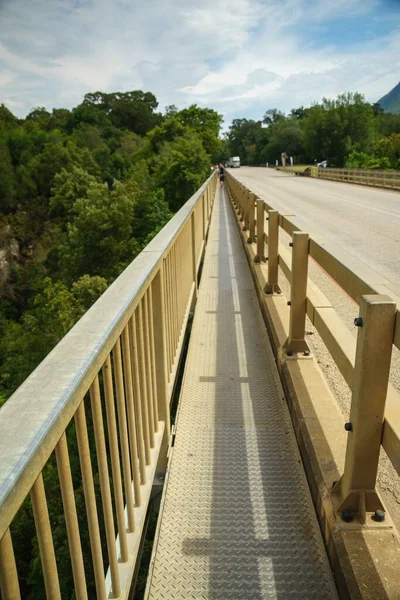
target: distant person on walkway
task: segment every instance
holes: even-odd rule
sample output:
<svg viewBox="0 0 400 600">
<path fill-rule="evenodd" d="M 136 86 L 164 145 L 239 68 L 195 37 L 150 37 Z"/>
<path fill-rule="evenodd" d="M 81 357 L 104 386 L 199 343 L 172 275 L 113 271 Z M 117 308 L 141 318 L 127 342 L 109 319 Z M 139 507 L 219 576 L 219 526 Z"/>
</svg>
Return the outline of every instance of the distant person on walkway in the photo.
<svg viewBox="0 0 400 600">
<path fill-rule="evenodd" d="M 225 171 L 224 167 L 222 163 L 219 163 L 219 176 L 220 186 L 221 188 L 224 187 Z"/>
</svg>

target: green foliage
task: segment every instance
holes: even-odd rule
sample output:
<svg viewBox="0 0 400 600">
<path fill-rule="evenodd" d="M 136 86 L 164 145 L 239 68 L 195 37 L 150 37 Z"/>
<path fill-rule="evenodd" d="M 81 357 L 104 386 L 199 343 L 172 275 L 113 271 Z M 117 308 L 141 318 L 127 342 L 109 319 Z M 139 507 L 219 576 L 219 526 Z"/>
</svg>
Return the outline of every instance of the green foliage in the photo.
<svg viewBox="0 0 400 600">
<path fill-rule="evenodd" d="M 227 136 L 228 144 L 227 152 L 228 156 L 240 156 L 243 164 L 253 165 L 258 163 L 258 158 L 256 153 L 257 143 L 264 130 L 261 129 L 261 122 L 257 122 L 253 120 L 243 119 L 234 119 Z"/>
<path fill-rule="evenodd" d="M 8 212 L 15 207 L 15 175 L 12 163 L 12 158 L 6 141 L 0 138 L 0 171 L 1 175 L 0 180 L 0 212 L 4 213 Z"/>
<path fill-rule="evenodd" d="M 109 191 L 106 184 L 96 183 L 89 185 L 86 197 L 77 198 L 70 214 L 70 220 L 67 226 L 67 238 L 60 248 L 59 256 L 61 271 L 66 281 L 71 281 L 85 274 L 96 275 L 101 275 L 110 280 L 117 276 L 127 264 L 133 260 L 139 250 L 138 243 L 132 236 L 132 229 L 134 217 L 135 194 L 128 185 L 116 181 L 115 188 Z"/>
<path fill-rule="evenodd" d="M 210 174 L 211 155 L 217 155 L 222 143 L 218 136 L 222 118 L 214 111 L 193 106 L 180 111 L 171 106 L 163 118 L 157 111 L 157 100 L 153 94 L 140 91 L 111 94 L 87 94 L 81 104 L 72 110 L 35 108 L 24 120 L 16 119 L 6 107 L 0 106 L 0 369 L 0 407 L 123 270 Z M 31 600 L 45 598 L 43 577 L 30 501 L 28 497 L 12 522 L 12 534 L 18 567 L 22 597 Z M 62 598 L 74 600 L 73 583 L 67 537 L 55 460 L 52 456 L 43 468 L 50 519 L 57 558 Z M 76 438 L 73 424 L 67 430 L 70 457 L 89 597 L 96 595 Z M 96 497 L 100 499 L 91 416 L 87 411 L 88 429 L 93 463 Z M 99 514 L 103 553 L 107 556 L 101 510 Z"/>
<path fill-rule="evenodd" d="M 126 129 L 140 135 L 144 135 L 154 127 L 161 119 L 161 115 L 155 113 L 158 103 L 153 93 L 137 90 L 132 92 L 105 94 L 100 92 L 86 94 L 83 103 L 75 111 L 75 115 L 82 121 L 94 124 L 100 124 L 103 118 L 107 117 L 114 126 L 120 129 Z"/>
<path fill-rule="evenodd" d="M 320 104 L 316 104 L 308 108 L 300 107 L 292 110 L 288 116 L 275 109 L 267 110 L 263 118 L 263 123 L 244 119 L 234 119 L 227 135 L 227 155 L 240 155 L 242 164 L 257 165 L 279 161 L 283 152 L 293 157 L 295 163 L 312 163 L 327 160 L 329 166 L 336 166 L 368 164 L 368 168 L 398 168 L 397 150 L 392 146 L 394 142 L 380 144 L 379 140 L 400 133 L 400 116 L 383 113 L 379 106 L 367 103 L 362 95 L 357 93 L 345 93 L 332 100 L 324 98 Z M 262 123 L 267 126 L 262 129 Z M 368 162 L 367 156 L 372 157 Z"/>
<path fill-rule="evenodd" d="M 169 204 L 172 210 L 178 210 L 183 204 L 201 185 L 210 173 L 210 158 L 198 136 L 194 135 L 190 137 L 178 137 L 172 142 L 165 143 L 162 148 L 159 154 L 154 161 L 154 178 L 156 186 L 164 189 Z"/>
<path fill-rule="evenodd" d="M 165 193 L 162 188 L 158 188 L 148 196 L 148 194 L 144 193 L 139 194 L 134 209 L 134 213 L 133 234 L 135 238 L 139 243 L 141 247 L 145 247 L 151 239 L 169 221 L 173 214 L 170 210 L 168 204 L 165 199 Z"/>
<path fill-rule="evenodd" d="M 394 132 L 390 137 L 381 139 L 374 145 L 373 154 L 369 154 L 355 151 L 351 152 L 346 162 L 346 167 L 353 168 L 380 169 L 400 169 L 400 134 Z"/>
</svg>

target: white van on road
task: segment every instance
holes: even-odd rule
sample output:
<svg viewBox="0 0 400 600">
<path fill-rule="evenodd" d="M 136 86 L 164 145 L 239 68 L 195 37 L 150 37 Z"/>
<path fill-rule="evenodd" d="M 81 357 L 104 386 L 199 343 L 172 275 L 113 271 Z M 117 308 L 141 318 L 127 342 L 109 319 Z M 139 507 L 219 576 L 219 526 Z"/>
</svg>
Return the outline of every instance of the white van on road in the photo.
<svg viewBox="0 0 400 600">
<path fill-rule="evenodd" d="M 230 157 L 228 163 L 228 167 L 233 168 L 239 168 L 240 166 L 240 157 L 236 156 L 234 157 Z"/>
</svg>

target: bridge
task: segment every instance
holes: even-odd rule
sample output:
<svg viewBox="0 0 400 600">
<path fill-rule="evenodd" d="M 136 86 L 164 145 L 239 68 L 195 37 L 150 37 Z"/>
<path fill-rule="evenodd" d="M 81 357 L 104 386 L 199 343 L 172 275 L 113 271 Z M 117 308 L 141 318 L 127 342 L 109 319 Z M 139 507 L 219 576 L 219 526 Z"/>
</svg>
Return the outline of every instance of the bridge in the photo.
<svg viewBox="0 0 400 600">
<path fill-rule="evenodd" d="M 262 598 L 349 599 L 400 599 L 398 518 L 393 493 L 400 468 L 400 408 L 398 388 L 391 364 L 400 346 L 399 283 L 395 278 L 398 254 L 378 264 L 372 240 L 367 264 L 347 249 L 346 232 L 334 223 L 349 202 L 367 221 L 373 213 L 391 221 L 399 217 L 397 192 L 371 190 L 353 185 L 293 177 L 264 169 L 242 169 L 227 174 L 226 188 L 220 189 L 214 173 L 119 277 L 4 405 L 0 413 L 0 587 L 2 600 L 21 599 L 17 550 L 13 545 L 13 522 L 29 499 L 37 537 L 46 599 L 61 599 L 58 563 L 60 559 L 48 507 L 53 494 L 58 494 L 65 521 L 68 555 L 72 572 L 75 599 L 130 598 L 146 526 L 146 514 L 156 486 L 164 485 L 145 598 L 246 600 Z M 70 448 L 77 448 L 85 510 L 79 510 Z M 382 446 L 385 453 L 383 467 L 393 480 L 385 492 L 377 481 Z M 49 468 L 56 469 L 60 488 L 50 490 L 45 476 Z M 171 402 L 178 386 L 180 390 L 177 417 Z M 321 202 L 332 213 L 323 221 Z M 331 389 L 340 376 L 344 388 Z M 348 322 L 348 302 L 355 322 Z M 89 552 L 83 551 L 86 536 L 89 541 Z M 349 405 L 340 406 L 347 393 Z"/>
</svg>

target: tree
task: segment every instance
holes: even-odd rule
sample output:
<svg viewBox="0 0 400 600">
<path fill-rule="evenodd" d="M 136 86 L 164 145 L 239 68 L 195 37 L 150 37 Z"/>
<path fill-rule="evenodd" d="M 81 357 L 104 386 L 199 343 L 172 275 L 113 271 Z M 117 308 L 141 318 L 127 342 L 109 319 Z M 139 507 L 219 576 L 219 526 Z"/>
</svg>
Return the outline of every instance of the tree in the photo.
<svg viewBox="0 0 400 600">
<path fill-rule="evenodd" d="M 303 132 L 299 123 L 296 119 L 279 119 L 269 127 L 269 141 L 267 145 L 265 154 L 267 159 L 265 162 L 275 163 L 275 160 L 280 158 L 282 152 L 286 152 L 288 156 L 293 156 L 296 162 L 302 162 L 304 157 Z"/>
<path fill-rule="evenodd" d="M 11 209 L 15 208 L 15 175 L 12 163 L 12 158 L 6 141 L 0 137 L 0 174 L 1 172 L 0 181 L 0 212 L 5 213 L 9 212 Z"/>
<path fill-rule="evenodd" d="M 86 94 L 83 102 L 81 106 L 91 111 L 95 114 L 101 113 L 107 115 L 115 127 L 130 130 L 140 135 L 144 135 L 161 121 L 161 116 L 155 112 L 158 105 L 157 99 L 152 93 L 139 90 L 129 92 L 108 94 L 99 92 Z"/>
<path fill-rule="evenodd" d="M 64 221 L 65 229 L 69 219 L 71 218 L 72 210 L 77 199 L 87 197 L 87 193 L 89 188 L 97 183 L 96 179 L 81 168 L 73 165 L 71 171 L 67 171 L 64 167 L 60 172 L 55 175 L 52 193 L 49 203 L 49 212 L 50 216 L 64 217 Z"/>
<path fill-rule="evenodd" d="M 86 197 L 78 198 L 74 203 L 70 221 L 67 226 L 67 240 L 60 246 L 59 255 L 59 264 L 65 281 L 69 282 L 85 274 L 103 276 L 109 281 L 116 277 L 128 263 L 132 261 L 138 252 L 138 245 L 132 234 L 135 199 L 134 195 L 127 185 L 117 182 L 110 192 L 105 184 L 95 183 L 89 186 L 86 193 Z"/>
<path fill-rule="evenodd" d="M 263 118 L 263 123 L 268 124 L 272 124 L 284 119 L 285 119 L 285 115 L 282 112 L 275 108 L 271 109 L 268 109 L 264 115 Z"/>
<path fill-rule="evenodd" d="M 149 195 L 143 192 L 138 194 L 137 200 L 135 205 L 134 214 L 133 235 L 141 247 L 145 247 L 152 237 L 161 230 L 164 225 L 171 219 L 172 213 L 165 199 L 165 195 L 164 190 L 159 188 Z"/>
<path fill-rule="evenodd" d="M 372 106 L 366 102 L 361 94 L 346 93 L 338 96 L 336 100 L 329 100 L 324 98 L 321 105 L 315 105 L 308 110 L 305 118 L 302 123 L 304 134 L 305 149 L 310 160 L 316 160 L 326 159 L 331 164 L 338 166 L 343 166 L 348 155 L 354 150 L 368 153 L 372 148 L 375 137 L 375 126 Z"/>
<path fill-rule="evenodd" d="M 195 135 L 188 137 L 178 137 L 172 142 L 164 144 L 159 154 L 154 161 L 154 179 L 157 187 L 163 188 L 165 192 L 165 196 L 171 210 L 178 210 L 191 196 L 201 185 L 210 174 L 210 159 L 206 152 L 200 139 Z"/>
<path fill-rule="evenodd" d="M 227 136 L 229 151 L 230 156 L 240 156 L 242 164 L 257 164 L 257 160 L 256 149 L 261 130 L 261 122 L 247 119 L 234 119 L 229 129 Z"/>
</svg>

